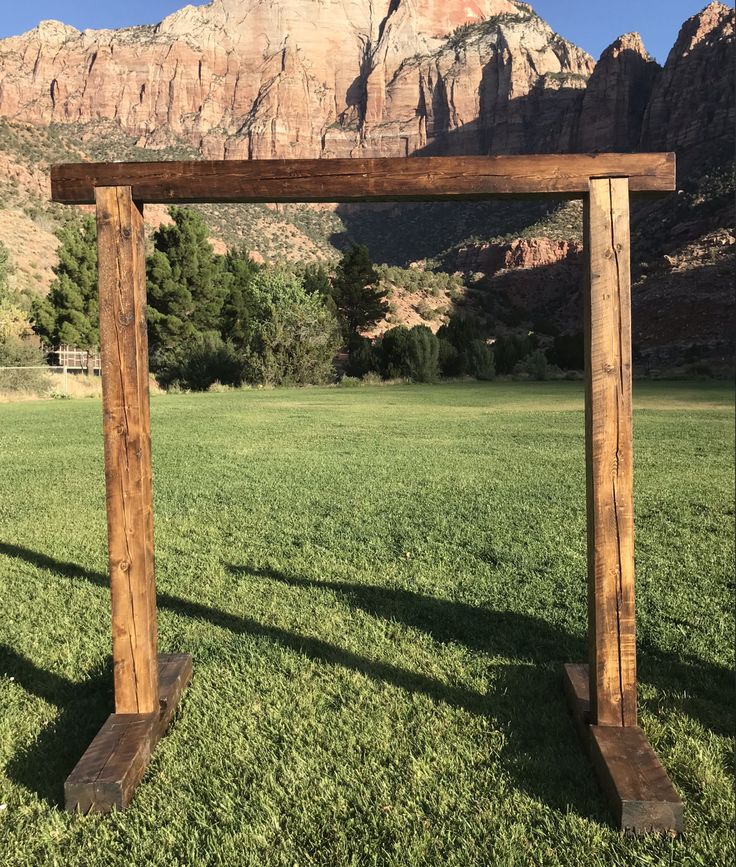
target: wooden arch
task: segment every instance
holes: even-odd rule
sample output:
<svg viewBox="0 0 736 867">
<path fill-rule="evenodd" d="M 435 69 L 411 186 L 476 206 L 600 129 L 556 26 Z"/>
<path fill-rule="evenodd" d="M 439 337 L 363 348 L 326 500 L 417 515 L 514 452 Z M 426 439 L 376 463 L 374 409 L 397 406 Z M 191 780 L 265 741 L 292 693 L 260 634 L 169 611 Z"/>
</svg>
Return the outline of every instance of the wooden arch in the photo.
<svg viewBox="0 0 736 867">
<path fill-rule="evenodd" d="M 58 165 L 52 168 L 52 199 L 59 203 L 96 205 L 99 261 L 100 322 L 110 579 L 112 603 L 115 709 L 65 783 L 67 809 L 102 811 L 126 807 L 190 677 L 192 659 L 187 655 L 158 655 L 155 596 L 143 203 L 306 202 L 481 200 L 503 196 L 583 199 L 588 278 L 585 295 L 587 516 L 589 664 L 565 666 L 564 683 L 573 717 L 621 828 L 636 830 L 682 830 L 682 803 L 637 722 L 634 581 L 631 366 L 630 193 L 661 194 L 675 189 L 675 154 L 602 154 L 374 159 L 157 162 Z"/>
</svg>

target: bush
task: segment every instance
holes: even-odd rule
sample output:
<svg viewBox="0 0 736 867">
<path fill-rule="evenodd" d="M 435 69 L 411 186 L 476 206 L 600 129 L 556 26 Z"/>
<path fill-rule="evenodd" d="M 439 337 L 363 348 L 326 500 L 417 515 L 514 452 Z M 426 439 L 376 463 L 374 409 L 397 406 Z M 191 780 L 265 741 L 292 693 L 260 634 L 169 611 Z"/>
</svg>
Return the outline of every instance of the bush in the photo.
<svg viewBox="0 0 736 867">
<path fill-rule="evenodd" d="M 576 370 L 580 371 L 584 369 L 584 336 L 582 332 L 570 335 L 559 335 L 554 338 L 549 360 L 564 370 Z"/>
<path fill-rule="evenodd" d="M 223 386 L 240 386 L 244 379 L 244 363 L 242 357 L 231 344 L 223 341 L 218 335 L 205 334 L 180 349 L 177 354 L 161 364 L 158 374 L 158 381 L 165 389 L 172 386 L 193 391 L 208 391 L 216 382 Z"/>
<path fill-rule="evenodd" d="M 492 380 L 495 376 L 495 368 L 494 353 L 482 338 L 476 321 L 466 316 L 455 315 L 437 332 L 440 339 L 440 366 L 444 376 L 470 376 L 483 380 Z"/>
<path fill-rule="evenodd" d="M 380 342 L 380 363 L 382 375 L 387 379 L 407 378 L 417 382 L 435 382 L 439 375 L 439 362 L 440 340 L 425 326 L 415 326 L 412 330 L 400 325 L 386 332 Z"/>
<path fill-rule="evenodd" d="M 463 365 L 467 374 L 474 377 L 479 380 L 489 381 L 495 379 L 495 364 L 494 353 L 484 341 L 478 339 L 470 342 L 464 352 Z"/>
<path fill-rule="evenodd" d="M 450 377 L 458 376 L 462 375 L 460 354 L 453 344 L 447 339 L 443 338 L 439 340 L 439 363 L 440 371 L 443 376 Z"/>
<path fill-rule="evenodd" d="M 526 333 L 521 334 L 505 335 L 497 338 L 493 347 L 496 369 L 499 374 L 512 374 L 517 364 L 532 354 L 536 348 L 536 340 L 533 335 Z"/>
<path fill-rule="evenodd" d="M 545 354 L 541 349 L 537 349 L 515 366 L 514 373 L 526 375 L 533 379 L 540 381 L 546 380 L 559 373 L 559 369 L 550 364 Z"/>
<path fill-rule="evenodd" d="M 248 323 L 245 359 L 247 363 L 246 378 L 256 384 L 285 385 L 320 384 L 334 380 L 333 360 L 340 346 L 340 335 L 336 317 L 318 294 L 307 293 L 298 277 L 286 271 L 277 269 L 263 269 L 255 275 L 248 288 L 253 313 Z"/>
<path fill-rule="evenodd" d="M 348 376 L 360 378 L 371 372 L 376 372 L 379 368 L 379 360 L 374 349 L 373 343 L 370 339 L 361 337 L 355 337 L 350 341 L 347 369 Z"/>
<path fill-rule="evenodd" d="M 439 340 L 427 326 L 416 326 L 410 330 L 409 377 L 417 382 L 435 382 L 439 376 Z"/>
</svg>

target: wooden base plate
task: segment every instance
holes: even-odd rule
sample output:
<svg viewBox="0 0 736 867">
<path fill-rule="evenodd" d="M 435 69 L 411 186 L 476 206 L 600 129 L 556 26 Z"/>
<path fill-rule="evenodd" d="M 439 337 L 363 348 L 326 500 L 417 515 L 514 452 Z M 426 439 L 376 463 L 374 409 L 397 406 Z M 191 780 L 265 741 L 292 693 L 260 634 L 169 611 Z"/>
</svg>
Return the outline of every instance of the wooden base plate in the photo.
<svg viewBox="0 0 736 867">
<path fill-rule="evenodd" d="M 582 740 L 591 757 L 598 779 L 614 810 L 617 822 L 621 830 L 637 833 L 656 831 L 680 833 L 683 828 L 683 804 L 640 726 L 615 727 L 590 725 L 589 678 L 589 665 L 567 664 L 564 673 L 564 686 L 572 716 Z"/>
<path fill-rule="evenodd" d="M 137 785 L 143 776 L 154 748 L 169 726 L 182 693 L 192 676 L 192 660 L 189 654 L 160 654 L 159 659 L 159 682 L 160 710 L 158 714 L 111 714 L 65 782 L 65 806 L 68 811 L 95 812 L 106 813 L 115 808 L 122 810 L 126 808 Z"/>
</svg>

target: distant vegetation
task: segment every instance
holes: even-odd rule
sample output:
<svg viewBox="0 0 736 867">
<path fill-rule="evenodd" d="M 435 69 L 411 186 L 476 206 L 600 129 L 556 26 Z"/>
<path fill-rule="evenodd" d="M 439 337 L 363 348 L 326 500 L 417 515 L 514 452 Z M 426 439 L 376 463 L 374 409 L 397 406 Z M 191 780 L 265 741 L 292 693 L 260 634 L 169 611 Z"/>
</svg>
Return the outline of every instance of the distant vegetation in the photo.
<svg viewBox="0 0 736 867">
<path fill-rule="evenodd" d="M 533 335 L 522 333 L 488 337 L 472 312 L 457 310 L 435 333 L 425 325 L 392 327 L 374 340 L 363 336 L 388 315 L 387 296 L 399 289 L 429 299 L 461 292 L 460 275 L 428 272 L 418 267 L 374 266 L 366 247 L 353 244 L 332 269 L 316 263 L 293 267 L 258 264 L 242 249 L 216 255 L 208 240 L 208 227 L 198 210 L 171 207 L 172 225 L 162 225 L 153 235 L 152 251 L 146 260 L 150 367 L 163 387 L 200 391 L 216 386 L 322 384 L 337 381 L 345 374 L 354 379 L 365 377 L 433 382 L 442 377 L 470 377 L 488 381 L 498 373 L 545 379 L 556 371 Z M 8 252 L 0 248 L 1 355 L 10 365 L 40 359 L 38 339 L 48 346 L 68 344 L 93 352 L 99 345 L 96 226 L 89 216 L 59 229 L 59 262 L 54 268 L 55 277 L 48 296 L 35 298 L 30 310 L 23 310 L 7 287 L 9 267 Z M 437 308 L 428 306 L 424 319 L 433 319 Z M 37 339 L 31 339 L 28 318 Z"/>
</svg>

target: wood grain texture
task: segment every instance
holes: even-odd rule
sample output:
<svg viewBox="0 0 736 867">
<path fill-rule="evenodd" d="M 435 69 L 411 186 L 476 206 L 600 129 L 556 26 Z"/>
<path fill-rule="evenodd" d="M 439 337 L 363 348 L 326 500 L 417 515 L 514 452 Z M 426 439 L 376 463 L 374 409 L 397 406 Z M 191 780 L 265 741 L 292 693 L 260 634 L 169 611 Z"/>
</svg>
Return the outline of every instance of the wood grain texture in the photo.
<svg viewBox="0 0 736 867">
<path fill-rule="evenodd" d="M 145 288 L 145 243 L 142 211 L 133 203 L 130 187 L 104 187 L 96 189 L 103 403 L 103 421 L 113 640 L 113 652 L 116 713 L 121 714 L 144 714 L 158 712 L 156 601 L 153 554 L 153 526 L 148 357 Z"/>
<path fill-rule="evenodd" d="M 65 808 L 72 812 L 108 812 L 113 809 L 125 810 L 144 774 L 155 746 L 169 727 L 183 691 L 191 679 L 193 662 L 188 654 L 161 654 L 158 661 L 160 690 L 157 712 L 148 714 L 111 714 L 65 782 Z"/>
<path fill-rule="evenodd" d="M 632 395 L 631 370 L 631 311 L 629 189 L 626 179 L 591 179 L 589 200 L 585 209 L 585 225 L 588 254 L 589 284 L 585 306 L 586 356 L 586 445 L 588 545 L 588 606 L 589 616 L 591 721 L 597 725 L 618 726 L 636 725 L 636 664 L 634 586 Z"/>
<path fill-rule="evenodd" d="M 675 190 L 675 155 L 670 153 L 649 154 L 595 154 L 355 159 L 245 160 L 124 163 L 86 163 L 55 165 L 51 169 L 52 200 L 69 204 L 94 204 L 96 187 L 131 186 L 133 198 L 147 203 L 228 202 L 326 202 L 467 199 L 485 199 L 497 196 L 583 197 L 587 196 L 590 177 L 628 177 L 631 192 L 667 192 Z"/>
<path fill-rule="evenodd" d="M 567 664 L 565 668 L 563 681 L 569 708 L 582 742 L 593 763 L 596 775 L 611 807 L 617 825 L 621 830 L 642 833 L 651 831 L 680 833 L 683 828 L 683 803 L 642 730 L 637 726 L 593 726 L 589 724 L 589 710 L 590 702 L 588 665 Z"/>
<path fill-rule="evenodd" d="M 591 756 L 600 783 L 612 806 L 617 823 L 621 830 L 636 833 L 645 833 L 653 831 L 681 833 L 683 829 L 683 804 L 665 770 L 640 727 L 635 725 L 625 727 L 593 726 L 589 727 L 591 732 Z"/>
</svg>

